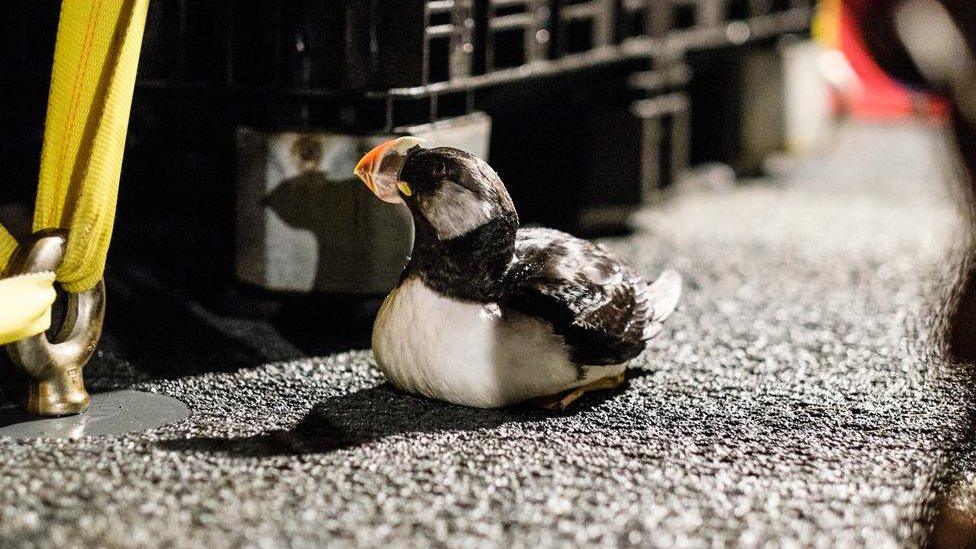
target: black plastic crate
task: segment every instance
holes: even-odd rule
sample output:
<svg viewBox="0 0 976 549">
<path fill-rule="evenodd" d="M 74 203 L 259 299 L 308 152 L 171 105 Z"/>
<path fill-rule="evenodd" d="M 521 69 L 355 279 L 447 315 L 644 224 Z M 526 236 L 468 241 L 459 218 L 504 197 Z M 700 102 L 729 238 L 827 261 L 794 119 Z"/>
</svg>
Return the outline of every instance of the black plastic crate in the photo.
<svg viewBox="0 0 976 549">
<path fill-rule="evenodd" d="M 713 26 L 719 24 L 727 18 L 727 0 L 663 0 L 670 8 L 665 16 L 665 25 L 668 30 L 682 30 Z"/>
<path fill-rule="evenodd" d="M 725 13 L 727 20 L 740 20 L 748 18 L 762 16 L 810 6 L 814 2 L 806 0 L 728 0 Z"/>
<path fill-rule="evenodd" d="M 687 101 L 679 91 L 688 79 L 687 68 L 679 64 L 660 67 L 645 58 L 528 82 L 486 88 L 476 93 L 475 104 L 493 117 L 491 162 L 508 186 L 524 220 L 585 233 L 604 233 L 625 230 L 631 213 L 656 197 L 660 188 L 668 186 L 687 163 L 688 133 Z"/>
<path fill-rule="evenodd" d="M 688 167 L 690 158 L 690 113 L 688 96 L 678 92 L 638 101 L 633 105 L 632 110 L 641 120 L 641 163 L 640 178 L 643 202 L 655 202 L 660 192 L 668 188 L 677 181 L 681 173 Z"/>
<path fill-rule="evenodd" d="M 476 28 L 474 0 L 387 0 L 381 3 L 352 0 L 268 0 L 261 2 L 158 0 L 151 4 L 142 56 L 141 79 L 161 85 L 218 84 L 233 88 L 249 87 L 304 90 L 317 89 L 362 90 L 418 86 L 460 78 L 472 74 Z"/>
<path fill-rule="evenodd" d="M 554 0 L 554 56 L 556 57 L 587 52 L 609 45 L 614 42 L 614 0 Z"/>
<path fill-rule="evenodd" d="M 764 159 L 771 153 L 782 150 L 785 146 L 783 114 L 782 65 L 775 40 L 768 39 L 740 47 L 726 47 L 689 53 L 686 57 L 694 75 L 686 89 L 691 101 L 692 138 L 691 159 L 694 164 L 717 162 L 728 165 L 741 175 L 757 175 L 762 173 Z M 721 82 L 721 93 L 717 93 L 716 82 Z"/>
<path fill-rule="evenodd" d="M 269 0 L 262 2 L 159 0 L 152 2 L 143 50 L 139 84 L 157 88 L 176 87 L 240 92 L 326 96 L 349 93 L 413 95 L 493 85 L 500 80 L 491 76 L 500 71 L 505 82 L 626 59 L 654 49 L 654 43 L 688 30 L 717 29 L 731 20 L 744 20 L 806 4 L 811 0 L 388 0 L 384 2 L 289 0 Z M 685 36 L 678 48 L 696 47 L 694 37 Z M 635 41 L 638 48 L 620 49 L 612 46 Z M 578 56 L 599 49 L 601 55 Z M 710 42 L 728 40 L 717 35 Z M 570 64 L 557 64 L 569 56 Z M 765 27 L 779 23 L 766 21 Z"/>
<path fill-rule="evenodd" d="M 426 5 L 424 83 L 444 82 L 473 74 L 475 41 L 477 23 L 475 17 L 474 0 L 427 0 Z"/>
<path fill-rule="evenodd" d="M 659 38 L 664 36 L 668 30 L 670 7 L 666 0 L 616 0 L 614 5 L 615 13 L 615 21 L 616 43 L 624 43 L 630 39 Z"/>
<path fill-rule="evenodd" d="M 478 49 L 480 53 L 476 72 L 486 73 L 518 67 L 548 58 L 551 33 L 549 28 L 551 13 L 550 0 L 481 0 L 482 11 L 479 12 L 480 19 L 484 22 Z"/>
</svg>

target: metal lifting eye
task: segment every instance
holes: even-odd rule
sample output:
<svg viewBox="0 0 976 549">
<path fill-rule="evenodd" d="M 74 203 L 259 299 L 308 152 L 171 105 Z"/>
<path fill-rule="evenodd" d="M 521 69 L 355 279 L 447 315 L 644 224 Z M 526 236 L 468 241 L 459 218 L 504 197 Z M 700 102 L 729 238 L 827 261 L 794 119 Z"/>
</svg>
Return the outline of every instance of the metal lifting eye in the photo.
<svg viewBox="0 0 976 549">
<path fill-rule="evenodd" d="M 14 363 L 30 375 L 27 411 L 34 415 L 57 416 L 79 413 L 88 408 L 89 396 L 83 383 L 82 370 L 95 350 L 100 337 L 105 308 L 105 288 L 102 280 L 92 288 L 79 294 L 69 294 L 66 315 L 56 337 L 50 339 L 43 333 L 14 342 L 7 346 L 8 353 Z M 57 270 L 63 260 L 67 242 L 67 232 L 62 230 L 43 230 L 35 234 L 17 250 L 11 260 L 8 275 L 13 276 L 20 274 Z"/>
</svg>

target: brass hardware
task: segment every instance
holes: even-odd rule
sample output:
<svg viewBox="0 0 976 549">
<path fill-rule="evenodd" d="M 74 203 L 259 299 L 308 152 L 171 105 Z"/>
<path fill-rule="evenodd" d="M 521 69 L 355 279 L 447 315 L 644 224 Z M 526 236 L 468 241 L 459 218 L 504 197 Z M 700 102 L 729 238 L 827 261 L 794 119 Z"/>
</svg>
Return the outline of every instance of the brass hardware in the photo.
<svg viewBox="0 0 976 549">
<path fill-rule="evenodd" d="M 30 376 L 27 411 L 33 415 L 58 416 L 75 414 L 85 411 L 89 405 L 89 395 L 84 385 L 82 371 L 93 353 L 100 338 L 104 315 L 105 301 L 104 281 L 100 281 L 95 287 L 79 294 L 69 294 L 64 321 L 52 341 L 43 333 L 7 345 L 7 351 L 13 362 Z M 39 231 L 17 249 L 10 261 L 7 276 L 13 276 L 34 272 L 55 271 L 63 261 L 67 239 L 67 231 L 57 229 Z"/>
</svg>

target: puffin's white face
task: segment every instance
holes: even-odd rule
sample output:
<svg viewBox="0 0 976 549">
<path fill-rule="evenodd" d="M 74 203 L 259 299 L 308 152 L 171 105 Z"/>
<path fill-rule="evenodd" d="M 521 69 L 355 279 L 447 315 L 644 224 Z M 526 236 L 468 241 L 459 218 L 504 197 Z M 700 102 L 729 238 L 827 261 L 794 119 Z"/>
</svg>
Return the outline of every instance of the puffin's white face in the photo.
<svg viewBox="0 0 976 549">
<path fill-rule="evenodd" d="M 438 240 L 449 240 L 466 234 L 507 213 L 514 213 L 514 208 L 506 189 L 497 175 L 484 161 L 457 149 L 449 148 L 421 149 L 416 138 L 405 137 L 380 145 L 362 158 L 355 172 L 378 197 L 389 202 L 405 202 L 410 208 L 417 222 L 430 228 Z"/>
<path fill-rule="evenodd" d="M 447 240 L 461 236 L 485 224 L 501 214 L 501 208 L 496 200 L 483 197 L 449 179 L 442 179 L 432 192 L 417 193 L 416 200 L 419 209 L 435 231 L 439 240 Z"/>
</svg>

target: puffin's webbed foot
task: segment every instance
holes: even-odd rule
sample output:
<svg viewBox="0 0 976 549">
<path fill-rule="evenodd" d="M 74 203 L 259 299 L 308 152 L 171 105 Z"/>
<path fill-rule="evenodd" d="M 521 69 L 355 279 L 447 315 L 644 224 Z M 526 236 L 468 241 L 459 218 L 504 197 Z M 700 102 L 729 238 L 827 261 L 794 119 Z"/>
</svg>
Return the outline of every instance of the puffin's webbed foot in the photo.
<svg viewBox="0 0 976 549">
<path fill-rule="evenodd" d="M 613 389 L 618 387 L 623 384 L 626 378 L 626 371 L 617 375 L 601 378 L 589 384 L 578 387 L 553 395 L 533 399 L 527 402 L 529 405 L 551 411 L 558 412 L 563 412 L 574 402 L 586 393 L 592 391 Z"/>
</svg>

